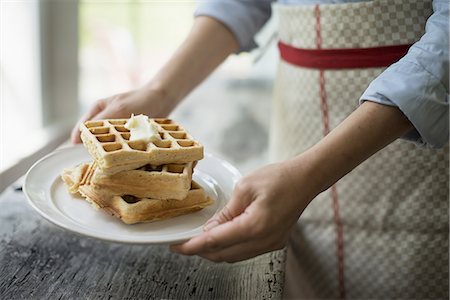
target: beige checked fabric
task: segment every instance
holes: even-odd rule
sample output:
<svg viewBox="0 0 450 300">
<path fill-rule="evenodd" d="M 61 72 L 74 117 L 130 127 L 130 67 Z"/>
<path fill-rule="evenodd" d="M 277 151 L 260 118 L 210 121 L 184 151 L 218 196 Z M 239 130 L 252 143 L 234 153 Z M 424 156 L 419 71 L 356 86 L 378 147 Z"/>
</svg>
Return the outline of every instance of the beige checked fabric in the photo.
<svg viewBox="0 0 450 300">
<path fill-rule="evenodd" d="M 329 49 L 352 48 L 363 48 L 406 44 L 410 44 L 418 40 L 424 33 L 424 25 L 427 19 L 432 13 L 432 1 L 426 0 L 379 0 L 359 3 L 331 4 L 321 5 L 321 23 L 322 47 Z M 312 49 L 316 48 L 315 19 L 315 11 L 308 6 L 291 6 L 278 4 L 276 7 L 279 13 L 279 39 L 285 43 L 298 48 Z"/>
<path fill-rule="evenodd" d="M 439 149 L 422 148 L 410 142 L 397 140 L 362 164 L 336 184 L 343 233 L 344 255 L 344 286 L 346 299 L 447 299 L 449 295 L 448 250 L 449 148 Z M 322 32 L 322 48 L 340 48 L 371 47 L 412 43 L 418 40 L 423 33 L 426 20 L 431 13 L 431 1 L 395 0 L 346 4 L 320 5 Z M 303 214 L 293 232 L 288 251 L 286 287 L 287 296 L 306 299 L 324 298 L 339 299 L 340 293 L 335 222 L 330 191 L 325 191 L 310 204 Z M 323 124 L 320 100 L 319 70 L 302 68 L 280 61 L 274 95 L 270 148 L 273 160 L 283 160 L 301 153 L 323 138 Z M 324 72 L 330 128 L 334 128 L 348 116 L 358 105 L 358 99 L 372 80 L 382 72 L 383 68 L 330 70 Z M 316 48 L 315 13 L 313 6 L 277 5 L 280 15 L 280 37 L 284 43 L 301 48 Z M 371 22 L 372 26 L 365 26 L 366 21 Z"/>
</svg>

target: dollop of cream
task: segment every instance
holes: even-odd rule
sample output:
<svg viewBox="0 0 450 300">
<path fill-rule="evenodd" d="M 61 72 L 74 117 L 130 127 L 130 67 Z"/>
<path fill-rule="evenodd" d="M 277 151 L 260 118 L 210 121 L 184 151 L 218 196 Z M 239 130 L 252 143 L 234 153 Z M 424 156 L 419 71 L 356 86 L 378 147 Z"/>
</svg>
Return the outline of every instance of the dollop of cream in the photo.
<svg viewBox="0 0 450 300">
<path fill-rule="evenodd" d="M 157 141 L 161 139 L 157 129 L 157 126 L 151 123 L 148 116 L 142 114 L 135 116 L 133 113 L 130 118 L 124 126 L 126 128 L 130 131 L 130 141 L 134 141 L 141 140 L 145 142 L 152 142 Z"/>
</svg>

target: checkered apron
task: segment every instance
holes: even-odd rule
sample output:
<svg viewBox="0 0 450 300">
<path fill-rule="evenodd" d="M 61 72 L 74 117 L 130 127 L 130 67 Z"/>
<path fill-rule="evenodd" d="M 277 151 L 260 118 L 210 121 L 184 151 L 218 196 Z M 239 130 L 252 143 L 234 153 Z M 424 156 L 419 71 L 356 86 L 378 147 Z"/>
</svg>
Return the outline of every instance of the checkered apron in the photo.
<svg viewBox="0 0 450 300">
<path fill-rule="evenodd" d="M 285 296 L 297 298 L 369 299 L 425 299 L 448 298 L 449 281 L 448 240 L 448 203 L 449 191 L 448 146 L 444 149 L 430 149 L 402 140 L 397 140 L 362 164 L 327 191 L 320 194 L 307 208 L 294 228 L 288 249 Z M 270 148 L 273 160 L 282 160 L 298 155 L 322 139 L 327 132 L 335 127 L 357 108 L 359 98 L 371 81 L 385 69 L 379 67 L 329 70 L 300 67 L 281 60 L 275 86 Z M 376 0 L 369 2 L 310 6 L 298 5 L 276 5 L 279 15 L 279 36 L 282 43 L 301 49 L 338 49 L 380 47 L 415 43 L 423 34 L 426 20 L 432 13 L 431 1 L 419 0 Z"/>
</svg>

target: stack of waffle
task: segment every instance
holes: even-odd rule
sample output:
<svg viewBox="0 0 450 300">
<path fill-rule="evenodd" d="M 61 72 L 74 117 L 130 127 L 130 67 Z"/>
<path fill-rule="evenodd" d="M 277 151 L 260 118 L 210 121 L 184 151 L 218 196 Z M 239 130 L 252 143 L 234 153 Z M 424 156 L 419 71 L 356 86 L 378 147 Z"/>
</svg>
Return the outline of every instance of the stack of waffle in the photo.
<svg viewBox="0 0 450 300">
<path fill-rule="evenodd" d="M 192 181 L 192 175 L 196 162 L 203 158 L 203 147 L 188 134 L 180 125 L 169 119 L 148 119 L 157 129 L 159 137 L 151 142 L 140 140 L 130 141 L 130 132 L 125 126 L 127 119 L 109 119 L 111 120 L 88 121 L 81 125 L 81 139 L 94 161 L 89 163 L 84 163 L 72 169 L 63 170 L 62 178 L 71 193 L 79 193 L 96 208 L 100 208 L 119 218 L 126 224 L 161 220 L 197 211 L 211 204 L 212 200 L 196 182 Z"/>
</svg>

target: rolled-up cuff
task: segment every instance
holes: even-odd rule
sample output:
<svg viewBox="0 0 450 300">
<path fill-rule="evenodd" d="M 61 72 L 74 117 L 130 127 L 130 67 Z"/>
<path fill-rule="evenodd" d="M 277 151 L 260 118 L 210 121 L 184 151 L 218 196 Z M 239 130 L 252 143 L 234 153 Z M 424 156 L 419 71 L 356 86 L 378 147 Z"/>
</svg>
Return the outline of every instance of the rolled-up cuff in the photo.
<svg viewBox="0 0 450 300">
<path fill-rule="evenodd" d="M 238 41 L 239 47 L 238 52 L 236 53 L 250 51 L 258 46 L 257 45 L 253 38 L 254 35 L 253 28 L 250 23 L 249 16 L 245 14 L 245 10 L 239 2 L 229 1 L 230 2 L 220 1 L 214 2 L 205 2 L 198 7 L 194 13 L 194 17 L 203 16 L 208 16 L 215 19 L 223 24 L 231 31 Z"/>
<path fill-rule="evenodd" d="M 449 136 L 449 101 L 447 92 L 440 80 L 418 65 L 410 62 L 400 62 L 391 66 L 372 82 L 360 98 L 360 104 L 364 101 L 372 101 L 381 103 L 380 99 L 387 99 L 399 108 L 416 128 L 402 138 L 414 141 L 418 143 L 437 148 L 442 147 L 448 142 Z"/>
</svg>

